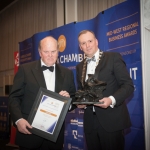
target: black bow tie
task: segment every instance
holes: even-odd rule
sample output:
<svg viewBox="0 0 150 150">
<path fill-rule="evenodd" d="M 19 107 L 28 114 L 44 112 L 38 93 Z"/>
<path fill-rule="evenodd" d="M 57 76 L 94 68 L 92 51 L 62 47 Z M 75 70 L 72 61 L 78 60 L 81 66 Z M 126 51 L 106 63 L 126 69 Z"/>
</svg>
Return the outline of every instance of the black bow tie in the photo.
<svg viewBox="0 0 150 150">
<path fill-rule="evenodd" d="M 52 73 L 54 69 L 54 66 L 46 67 L 48 66 L 42 66 L 42 70 L 45 71 L 43 70 L 49 69 Z"/>
<path fill-rule="evenodd" d="M 91 62 L 92 61 L 96 61 L 95 56 L 91 57 L 93 58 L 86 58 L 87 64 Z"/>
</svg>

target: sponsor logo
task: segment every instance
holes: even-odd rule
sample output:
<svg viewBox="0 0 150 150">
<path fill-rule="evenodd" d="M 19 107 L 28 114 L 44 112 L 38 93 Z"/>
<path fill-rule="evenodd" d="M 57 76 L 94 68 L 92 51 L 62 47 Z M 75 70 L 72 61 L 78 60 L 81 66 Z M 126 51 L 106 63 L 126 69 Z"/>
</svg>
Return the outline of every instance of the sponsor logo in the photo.
<svg viewBox="0 0 150 150">
<path fill-rule="evenodd" d="M 64 35 L 60 35 L 58 39 L 59 49 L 60 52 L 63 52 L 65 50 L 66 46 L 66 39 Z"/>
<path fill-rule="evenodd" d="M 77 130 L 72 130 L 72 134 L 74 137 L 74 139 L 78 139 L 77 136 Z"/>
<path fill-rule="evenodd" d="M 76 119 L 71 119 L 70 121 L 72 125 L 78 125 L 78 120 Z"/>
<path fill-rule="evenodd" d="M 79 110 L 79 114 L 84 114 L 84 111 L 83 110 Z"/>
<path fill-rule="evenodd" d="M 75 125 L 79 127 L 83 127 L 83 121 L 80 121 L 76 119 L 71 119 L 70 121 L 71 125 Z"/>
<path fill-rule="evenodd" d="M 19 53 L 17 53 L 15 57 L 15 64 L 18 68 L 19 64 Z"/>
</svg>

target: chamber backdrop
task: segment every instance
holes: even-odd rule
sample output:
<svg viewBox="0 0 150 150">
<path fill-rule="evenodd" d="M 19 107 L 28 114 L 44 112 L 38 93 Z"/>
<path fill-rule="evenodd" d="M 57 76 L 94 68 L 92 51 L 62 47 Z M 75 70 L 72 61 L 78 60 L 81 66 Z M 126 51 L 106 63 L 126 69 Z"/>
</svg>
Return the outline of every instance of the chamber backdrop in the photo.
<svg viewBox="0 0 150 150">
<path fill-rule="evenodd" d="M 34 34 L 33 36 L 19 43 L 19 48 L 20 64 L 26 63 L 32 61 L 39 59 L 38 48 L 38 44 L 41 39 L 46 36 L 50 35 L 58 39 L 59 45 L 59 57 L 58 62 L 72 70 L 74 73 L 74 77 L 76 72 L 75 66 L 84 59 L 84 54 L 80 51 L 77 39 L 79 31 L 86 29 L 92 30 L 96 35 L 99 42 L 99 48 L 104 51 L 119 52 L 122 56 L 126 63 L 127 68 L 134 83 L 135 89 L 134 93 L 131 97 L 126 100 L 127 105 L 130 115 L 132 123 L 132 128 L 126 129 L 125 134 L 126 134 L 125 139 L 126 139 L 125 150 L 145 150 L 144 141 L 144 128 L 143 105 L 142 80 L 141 57 L 141 49 L 140 16 L 140 0 L 133 0 L 124 2 L 99 13 L 95 18 L 81 22 L 74 22 L 49 31 L 42 32 Z M 80 109 L 76 109 L 67 114 L 65 121 L 66 127 L 65 133 L 64 150 L 87 150 L 83 131 L 83 119 L 84 111 Z"/>
</svg>

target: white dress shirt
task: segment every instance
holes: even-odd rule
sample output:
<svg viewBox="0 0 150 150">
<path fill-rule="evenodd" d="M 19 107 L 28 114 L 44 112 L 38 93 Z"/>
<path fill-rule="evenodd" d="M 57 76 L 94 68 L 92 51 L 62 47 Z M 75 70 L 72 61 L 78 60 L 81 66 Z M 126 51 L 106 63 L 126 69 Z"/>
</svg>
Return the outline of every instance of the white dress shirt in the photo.
<svg viewBox="0 0 150 150">
<path fill-rule="evenodd" d="M 54 67 L 54 69 L 52 73 L 49 69 L 48 71 L 48 69 L 44 71 L 43 72 L 46 84 L 47 90 L 53 91 L 54 93 L 55 89 L 55 64 L 53 65 Z M 46 67 L 46 65 L 41 59 L 41 66 L 45 65 Z"/>
</svg>

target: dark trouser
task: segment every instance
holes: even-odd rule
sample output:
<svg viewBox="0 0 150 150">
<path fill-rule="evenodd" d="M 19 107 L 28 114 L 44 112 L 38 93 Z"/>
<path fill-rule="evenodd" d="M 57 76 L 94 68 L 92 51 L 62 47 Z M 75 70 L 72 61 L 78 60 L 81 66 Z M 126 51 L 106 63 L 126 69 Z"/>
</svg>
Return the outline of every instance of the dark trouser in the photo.
<svg viewBox="0 0 150 150">
<path fill-rule="evenodd" d="M 63 150 L 61 149 L 48 149 L 40 148 L 36 149 L 38 148 L 34 149 L 29 149 L 21 147 L 20 146 L 19 150 Z"/>
<path fill-rule="evenodd" d="M 54 148 L 57 146 L 53 145 L 49 145 L 48 143 L 50 142 L 48 140 L 44 140 L 42 144 L 39 148 L 34 149 L 30 149 L 22 147 L 19 147 L 19 150 L 61 150 L 63 149 Z"/>
<path fill-rule="evenodd" d="M 19 147 L 19 150 L 32 150 L 27 148 L 21 147 Z M 34 150 L 41 150 L 39 149 L 35 148 L 37 149 L 31 149 Z"/>
<path fill-rule="evenodd" d="M 63 125 L 58 137 L 57 141 L 55 142 L 49 141 L 51 140 L 44 139 L 34 134 L 26 135 L 28 134 L 23 134 L 19 132 L 17 132 L 16 139 L 16 143 L 20 148 L 20 150 L 62 150 L 63 146 L 64 138 L 64 125 Z"/>
<path fill-rule="evenodd" d="M 89 150 L 124 150 L 124 135 L 122 130 L 114 132 L 108 132 L 101 126 L 100 125 L 100 124 L 95 114 L 94 116 L 93 129 L 91 133 L 85 133 L 86 141 L 88 149 Z M 110 124 L 111 126 L 111 123 Z"/>
</svg>

